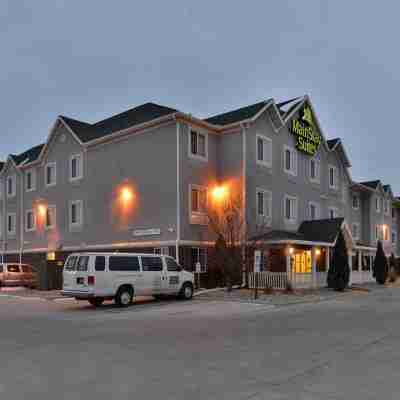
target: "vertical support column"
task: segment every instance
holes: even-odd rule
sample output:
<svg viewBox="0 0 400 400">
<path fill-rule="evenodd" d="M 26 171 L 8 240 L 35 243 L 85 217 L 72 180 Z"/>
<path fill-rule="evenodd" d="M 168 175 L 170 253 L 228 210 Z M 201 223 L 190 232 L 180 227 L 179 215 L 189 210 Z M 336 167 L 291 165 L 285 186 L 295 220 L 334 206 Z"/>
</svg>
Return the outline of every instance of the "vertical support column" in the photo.
<svg viewBox="0 0 400 400">
<path fill-rule="evenodd" d="M 290 249 L 288 246 L 286 249 L 286 269 L 287 279 L 293 286 L 294 282 L 292 280 L 291 261 L 291 259 L 292 255 L 290 253 Z"/>
<path fill-rule="evenodd" d="M 349 286 L 353 285 L 352 284 L 352 251 L 349 251 L 348 254 L 348 261 L 350 273 L 349 274 Z"/>
<path fill-rule="evenodd" d="M 326 247 L 325 252 L 325 268 L 327 273 L 328 273 L 330 266 L 330 248 L 328 247 Z"/>
<path fill-rule="evenodd" d="M 316 253 L 317 249 L 313 247 L 311 251 L 311 258 L 312 276 L 312 287 L 315 288 L 317 287 L 317 277 L 316 264 L 316 260 L 317 256 Z"/>
</svg>

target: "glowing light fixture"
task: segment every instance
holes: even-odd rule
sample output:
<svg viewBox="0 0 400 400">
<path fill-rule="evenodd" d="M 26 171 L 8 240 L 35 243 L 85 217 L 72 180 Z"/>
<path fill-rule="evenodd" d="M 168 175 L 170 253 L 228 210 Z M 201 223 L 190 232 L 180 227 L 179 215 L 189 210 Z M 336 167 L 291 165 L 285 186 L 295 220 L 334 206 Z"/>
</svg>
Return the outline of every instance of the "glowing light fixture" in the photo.
<svg viewBox="0 0 400 400">
<path fill-rule="evenodd" d="M 288 250 L 290 255 L 292 255 L 294 252 L 294 248 L 292 247 L 291 246 Z"/>
<path fill-rule="evenodd" d="M 225 186 L 216 186 L 212 191 L 212 196 L 215 200 L 220 201 L 224 199 L 227 195 L 227 190 Z"/>
<path fill-rule="evenodd" d="M 38 207 L 38 211 L 40 216 L 44 217 L 46 214 L 46 207 L 44 205 L 40 204 Z"/>
<path fill-rule="evenodd" d="M 318 256 L 321 254 L 321 251 L 318 247 L 315 251 L 315 255 Z"/>
<path fill-rule="evenodd" d="M 124 202 L 130 202 L 133 198 L 133 192 L 131 188 L 127 186 L 124 186 L 121 190 L 121 197 Z"/>
</svg>

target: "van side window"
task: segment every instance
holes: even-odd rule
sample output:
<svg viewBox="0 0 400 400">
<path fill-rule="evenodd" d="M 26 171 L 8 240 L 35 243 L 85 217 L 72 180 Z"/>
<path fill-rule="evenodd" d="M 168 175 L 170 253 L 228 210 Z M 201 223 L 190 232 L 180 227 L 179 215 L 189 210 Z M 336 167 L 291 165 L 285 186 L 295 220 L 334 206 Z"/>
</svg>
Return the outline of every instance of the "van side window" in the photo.
<svg viewBox="0 0 400 400">
<path fill-rule="evenodd" d="M 20 272 L 19 266 L 17 265 L 8 265 L 7 268 L 8 272 L 16 272 L 16 273 Z"/>
<path fill-rule="evenodd" d="M 182 269 L 176 262 L 176 261 L 171 258 L 166 258 L 166 262 L 168 271 L 176 271 L 178 272 L 182 270 Z"/>
<path fill-rule="evenodd" d="M 111 256 L 109 259 L 109 270 L 112 271 L 139 271 L 140 269 L 138 257 L 122 256 Z"/>
<path fill-rule="evenodd" d="M 162 259 L 159 257 L 142 257 L 142 267 L 143 271 L 162 271 L 163 269 Z"/>
<path fill-rule="evenodd" d="M 95 261 L 95 270 L 98 271 L 104 271 L 105 269 L 105 257 L 103 256 L 96 256 Z"/>
<path fill-rule="evenodd" d="M 72 271 L 75 269 L 75 265 L 77 258 L 77 256 L 69 256 L 65 264 L 65 270 Z"/>
<path fill-rule="evenodd" d="M 80 256 L 78 262 L 76 266 L 76 270 L 79 271 L 87 271 L 88 267 L 89 256 Z"/>
</svg>

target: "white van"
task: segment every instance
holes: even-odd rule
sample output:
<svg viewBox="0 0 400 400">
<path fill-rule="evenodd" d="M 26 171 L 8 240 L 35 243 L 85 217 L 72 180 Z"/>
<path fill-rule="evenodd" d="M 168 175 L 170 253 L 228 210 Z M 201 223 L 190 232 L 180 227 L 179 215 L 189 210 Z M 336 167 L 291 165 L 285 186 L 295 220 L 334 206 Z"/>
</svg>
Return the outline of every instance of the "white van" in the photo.
<svg viewBox="0 0 400 400">
<path fill-rule="evenodd" d="M 162 255 L 127 253 L 74 253 L 69 256 L 65 263 L 63 273 L 63 286 L 62 295 L 73 297 L 79 300 L 88 300 L 90 304 L 97 306 L 101 305 L 105 299 L 114 299 L 119 306 L 127 306 L 132 302 L 135 295 L 152 295 L 156 297 L 160 295 L 177 295 L 187 300 L 192 298 L 194 289 L 194 275 L 190 272 L 186 271 L 171 257 Z"/>
</svg>

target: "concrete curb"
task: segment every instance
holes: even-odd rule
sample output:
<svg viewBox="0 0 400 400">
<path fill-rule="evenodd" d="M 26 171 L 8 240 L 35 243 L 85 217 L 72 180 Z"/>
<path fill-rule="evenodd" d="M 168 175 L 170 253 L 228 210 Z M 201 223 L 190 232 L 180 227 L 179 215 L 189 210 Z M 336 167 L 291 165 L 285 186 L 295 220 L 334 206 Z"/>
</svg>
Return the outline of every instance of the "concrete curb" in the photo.
<svg viewBox="0 0 400 400">
<path fill-rule="evenodd" d="M 225 290 L 228 288 L 226 287 L 218 287 L 216 288 L 209 289 L 205 289 L 195 292 L 193 295 L 193 297 L 203 294 L 211 293 L 214 292 L 218 291 Z M 238 289 L 242 286 L 233 286 L 232 289 Z"/>
</svg>

